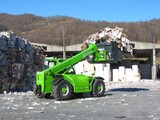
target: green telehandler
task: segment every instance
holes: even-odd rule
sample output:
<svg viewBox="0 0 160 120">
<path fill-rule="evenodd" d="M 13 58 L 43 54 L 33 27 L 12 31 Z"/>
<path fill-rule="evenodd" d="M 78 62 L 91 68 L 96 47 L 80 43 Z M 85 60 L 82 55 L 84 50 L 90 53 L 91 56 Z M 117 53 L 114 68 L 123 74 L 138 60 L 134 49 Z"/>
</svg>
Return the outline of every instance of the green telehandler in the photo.
<svg viewBox="0 0 160 120">
<path fill-rule="evenodd" d="M 105 89 L 105 85 L 102 77 L 87 76 L 80 74 L 76 74 L 74 69 L 73 66 L 79 62 L 87 58 L 89 62 L 96 63 L 112 63 L 110 62 L 116 63 L 121 60 L 121 52 L 119 48 L 117 47 L 117 43 L 113 43 L 108 45 L 100 44 L 89 44 L 87 49 L 84 50 L 72 57 L 65 60 L 55 59 L 57 60 L 48 59 L 48 63 L 52 63 L 52 65 L 47 64 L 49 67 L 42 71 L 36 73 L 36 85 L 34 89 L 35 94 L 39 97 L 48 97 L 51 95 L 57 100 L 67 100 L 71 99 L 76 95 L 80 95 L 84 93 L 89 93 L 93 96 L 99 97 L 104 96 Z"/>
</svg>

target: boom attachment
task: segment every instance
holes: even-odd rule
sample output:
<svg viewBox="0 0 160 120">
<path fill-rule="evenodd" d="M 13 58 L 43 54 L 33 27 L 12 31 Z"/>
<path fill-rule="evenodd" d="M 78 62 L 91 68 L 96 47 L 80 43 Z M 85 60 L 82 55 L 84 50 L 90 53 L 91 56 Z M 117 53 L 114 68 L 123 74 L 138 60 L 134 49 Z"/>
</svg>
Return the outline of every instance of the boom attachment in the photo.
<svg viewBox="0 0 160 120">
<path fill-rule="evenodd" d="M 98 33 L 94 34 L 87 39 L 82 46 L 84 48 L 81 52 L 74 56 L 66 60 L 63 60 L 56 62 L 57 60 L 53 64 L 43 71 L 39 72 L 37 72 L 36 77 L 36 86 L 35 93 L 40 97 L 51 95 L 56 99 L 59 100 L 67 100 L 72 98 L 72 96 L 76 96 L 80 94 L 87 93 L 91 93 L 92 96 L 95 96 L 100 97 L 104 95 L 105 89 L 105 85 L 103 81 L 104 79 L 101 77 L 87 76 L 79 74 L 76 74 L 73 69 L 73 66 L 79 62 L 85 59 L 92 63 L 117 63 L 121 61 L 123 48 L 124 48 L 124 46 L 127 51 L 131 51 L 128 40 L 123 32 L 123 29 L 115 28 L 115 30 L 110 30 L 112 29 L 105 28 L 105 29 Z M 98 40 L 97 38 L 98 35 Z"/>
</svg>

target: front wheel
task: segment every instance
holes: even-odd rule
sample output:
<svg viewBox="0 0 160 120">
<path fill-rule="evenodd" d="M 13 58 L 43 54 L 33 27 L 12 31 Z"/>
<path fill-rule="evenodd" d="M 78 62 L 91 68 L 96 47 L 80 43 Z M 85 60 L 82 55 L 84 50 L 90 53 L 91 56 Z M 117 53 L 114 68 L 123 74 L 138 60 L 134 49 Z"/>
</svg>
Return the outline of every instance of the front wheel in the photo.
<svg viewBox="0 0 160 120">
<path fill-rule="evenodd" d="M 96 79 L 93 84 L 92 93 L 91 94 L 96 97 L 100 97 L 104 96 L 105 89 L 105 85 L 103 81 L 104 80 L 98 79 Z"/>
<path fill-rule="evenodd" d="M 34 94 L 39 98 L 49 98 L 51 94 L 50 93 L 46 93 L 46 94 L 41 93 L 41 86 L 39 85 L 40 86 L 34 85 L 33 88 Z"/>
<path fill-rule="evenodd" d="M 73 95 L 72 91 L 72 87 L 70 83 L 64 80 L 62 81 L 60 81 L 57 85 L 53 85 L 53 97 L 58 100 L 66 100 L 71 99 Z"/>
<path fill-rule="evenodd" d="M 38 86 L 39 85 L 34 85 L 33 90 L 35 95 L 39 98 L 43 98 L 41 91 L 41 86 L 40 85 Z"/>
</svg>

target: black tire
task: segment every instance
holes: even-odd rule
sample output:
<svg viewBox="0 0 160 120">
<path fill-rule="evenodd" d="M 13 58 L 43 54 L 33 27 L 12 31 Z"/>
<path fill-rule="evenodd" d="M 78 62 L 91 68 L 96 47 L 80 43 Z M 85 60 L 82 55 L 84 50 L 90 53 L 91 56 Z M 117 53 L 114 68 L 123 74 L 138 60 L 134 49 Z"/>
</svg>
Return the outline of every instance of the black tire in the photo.
<svg viewBox="0 0 160 120">
<path fill-rule="evenodd" d="M 68 100 L 72 98 L 73 97 L 73 93 L 71 92 L 73 92 L 71 84 L 67 81 L 63 80 L 61 81 L 56 85 L 53 85 L 53 97 L 57 100 Z"/>
<path fill-rule="evenodd" d="M 44 96 L 44 98 L 49 98 L 51 94 L 52 93 L 46 93 Z"/>
<path fill-rule="evenodd" d="M 35 95 L 39 98 L 43 98 L 44 96 L 41 92 L 41 86 L 39 85 L 40 86 L 35 85 L 34 87 L 34 91 Z"/>
<path fill-rule="evenodd" d="M 98 97 L 100 97 L 104 96 L 105 89 L 105 85 L 102 79 L 96 79 L 93 84 L 92 93 L 91 92 L 92 96 Z"/>
<path fill-rule="evenodd" d="M 41 86 L 39 85 L 40 86 L 34 85 L 33 90 L 35 95 L 39 98 L 49 98 L 51 94 L 50 93 L 42 94 L 41 91 Z"/>
</svg>

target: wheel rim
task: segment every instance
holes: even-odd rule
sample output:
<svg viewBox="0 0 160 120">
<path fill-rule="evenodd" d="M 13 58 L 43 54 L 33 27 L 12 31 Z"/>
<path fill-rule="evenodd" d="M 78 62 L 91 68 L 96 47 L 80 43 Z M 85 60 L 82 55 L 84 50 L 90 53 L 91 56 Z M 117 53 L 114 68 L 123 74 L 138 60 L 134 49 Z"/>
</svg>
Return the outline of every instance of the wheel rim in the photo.
<svg viewBox="0 0 160 120">
<path fill-rule="evenodd" d="M 97 87 L 97 92 L 100 93 L 103 91 L 103 86 L 100 82 Z"/>
<path fill-rule="evenodd" d="M 69 87 L 67 85 L 63 85 L 61 88 L 61 94 L 62 96 L 66 96 L 69 92 Z"/>
</svg>

